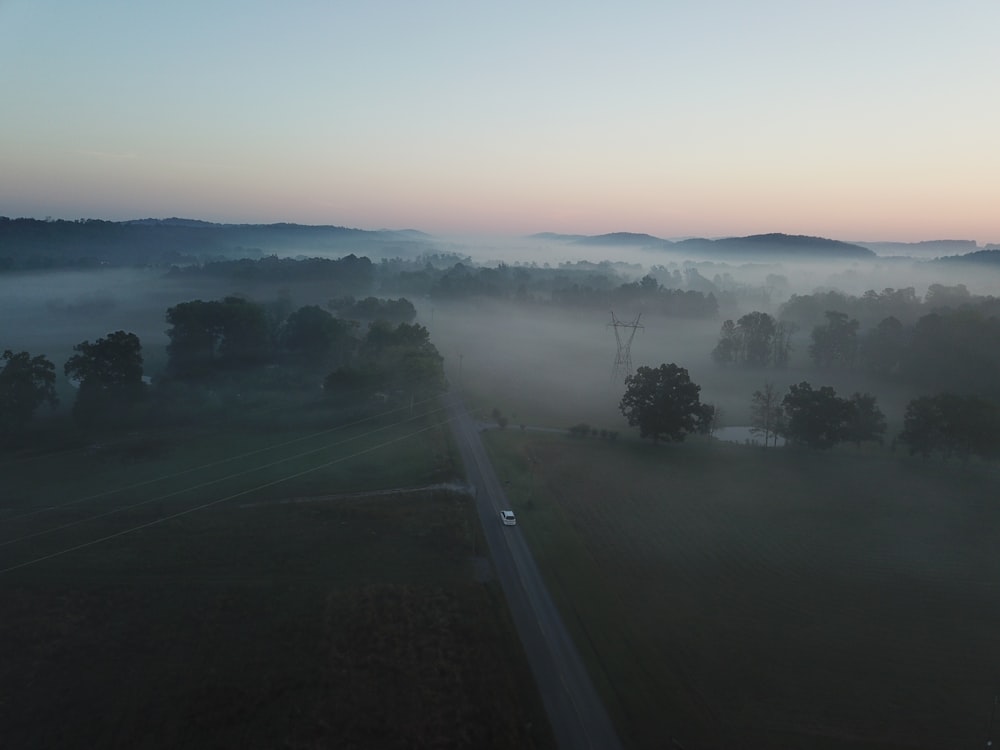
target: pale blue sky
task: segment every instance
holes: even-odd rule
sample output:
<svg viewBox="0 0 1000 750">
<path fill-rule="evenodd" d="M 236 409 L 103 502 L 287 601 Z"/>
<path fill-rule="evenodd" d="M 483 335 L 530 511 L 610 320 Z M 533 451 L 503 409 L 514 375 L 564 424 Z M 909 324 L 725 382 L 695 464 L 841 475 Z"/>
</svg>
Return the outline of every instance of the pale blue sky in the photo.
<svg viewBox="0 0 1000 750">
<path fill-rule="evenodd" d="M 404 2 L 114 1 L 0 0 L 0 215 L 121 218 L 179 215 L 218 221 L 327 223 L 372 228 L 414 227 L 437 233 L 646 232 L 666 237 L 783 231 L 853 239 L 921 239 L 953 237 L 1000 243 L 1000 66 L 997 62 L 1000 4 L 996 0 L 661 2 Z"/>
</svg>

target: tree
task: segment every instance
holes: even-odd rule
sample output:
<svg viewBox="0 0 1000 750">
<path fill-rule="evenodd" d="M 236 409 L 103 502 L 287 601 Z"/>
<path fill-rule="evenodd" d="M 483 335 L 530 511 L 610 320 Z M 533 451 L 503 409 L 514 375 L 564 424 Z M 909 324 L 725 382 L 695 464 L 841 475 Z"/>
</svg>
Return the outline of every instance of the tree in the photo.
<svg viewBox="0 0 1000 750">
<path fill-rule="evenodd" d="M 53 407 L 59 402 L 55 390 L 55 366 L 43 355 L 32 357 L 25 350 L 16 354 L 9 350 L 5 350 L 1 358 L 4 362 L 4 366 L 0 373 L 0 435 L 9 438 L 19 434 L 25 429 L 38 407 L 47 402 Z"/>
<path fill-rule="evenodd" d="M 166 318 L 171 327 L 167 332 L 170 342 L 168 346 L 169 368 L 174 374 L 182 376 L 200 375 L 219 366 L 237 366 L 261 362 L 268 357 L 271 342 L 267 311 L 263 306 L 240 297 L 231 296 L 219 301 L 206 302 L 199 300 L 179 304 L 167 309 Z"/>
<path fill-rule="evenodd" d="M 764 366 L 770 363 L 772 351 L 773 338 L 776 330 L 775 320 L 766 313 L 755 311 L 745 315 L 738 319 L 736 325 L 740 335 L 744 363 L 751 366 Z"/>
<path fill-rule="evenodd" d="M 783 429 L 785 437 L 792 442 L 817 449 L 827 449 L 848 438 L 848 426 L 853 410 L 852 404 L 845 399 L 839 398 L 832 387 L 824 386 L 814 391 L 808 381 L 790 387 L 782 402 L 785 418 Z"/>
<path fill-rule="evenodd" d="M 797 324 L 787 321 L 783 321 L 776 324 L 772 342 L 771 361 L 773 366 L 781 368 L 787 367 L 792 349 L 791 340 L 797 329 Z"/>
<path fill-rule="evenodd" d="M 937 395 L 913 399 L 907 406 L 904 417 L 904 428 L 899 437 L 900 442 L 907 444 L 911 455 L 918 453 L 926 458 L 937 451 L 947 458 L 955 454 L 965 458 L 974 454 L 986 459 L 995 458 L 1000 448 L 1000 408 L 993 402 L 978 396 L 964 396 L 952 393 L 942 393 Z"/>
<path fill-rule="evenodd" d="M 639 426 L 641 438 L 651 437 L 655 442 L 662 438 L 672 441 L 682 441 L 687 433 L 707 431 L 711 424 L 714 409 L 709 405 L 700 403 L 700 387 L 691 381 L 687 370 L 671 363 L 654 368 L 640 366 L 633 375 L 626 377 L 626 390 L 618 407 L 631 427 Z"/>
<path fill-rule="evenodd" d="M 885 416 L 877 405 L 875 395 L 855 393 L 851 397 L 850 402 L 852 409 L 847 424 L 847 431 L 846 438 L 860 448 L 861 442 L 868 441 L 882 443 L 887 426 Z"/>
<path fill-rule="evenodd" d="M 720 365 L 727 365 L 738 361 L 739 345 L 739 339 L 735 324 L 732 320 L 726 320 L 721 327 L 720 338 L 711 355 L 714 361 Z"/>
<path fill-rule="evenodd" d="M 754 311 L 739 318 L 735 323 L 731 320 L 726 320 L 722 326 L 718 343 L 712 353 L 713 360 L 722 365 L 733 363 L 751 366 L 772 366 L 783 367 L 787 365 L 791 345 L 790 340 L 795 328 L 792 323 L 777 323 L 773 317 L 766 313 Z"/>
<path fill-rule="evenodd" d="M 898 371 L 906 348 L 906 333 L 903 325 L 895 316 L 890 316 L 883 319 L 870 331 L 862 339 L 860 349 L 863 366 L 871 372 L 884 376 L 892 374 Z"/>
<path fill-rule="evenodd" d="M 860 323 L 856 320 L 849 319 L 847 314 L 828 310 L 825 314 L 827 319 L 826 325 L 815 327 L 812 332 L 812 343 L 809 348 L 809 355 L 819 367 L 829 368 L 834 366 L 853 367 L 857 351 L 857 335 Z"/>
<path fill-rule="evenodd" d="M 750 417 L 751 426 L 750 430 L 752 434 L 762 435 L 764 446 L 768 446 L 769 441 L 776 441 L 778 436 L 782 429 L 783 419 L 783 408 L 777 391 L 773 383 L 765 382 L 763 388 L 754 392 L 752 398 Z"/>
<path fill-rule="evenodd" d="M 350 335 L 355 324 L 340 320 L 318 306 L 312 305 L 302 307 L 289 315 L 281 332 L 281 342 L 284 349 L 293 357 L 313 367 L 325 368 L 347 364 L 357 341 Z"/>
<path fill-rule="evenodd" d="M 411 395 L 437 393 L 446 387 L 442 358 L 435 346 L 431 343 L 427 329 L 417 324 L 402 323 L 395 327 L 386 321 L 378 320 L 371 324 L 367 334 L 360 344 L 354 362 L 339 368 L 327 377 L 325 385 L 335 397 L 344 385 L 370 390 L 399 391 Z"/>
<path fill-rule="evenodd" d="M 78 381 L 78 389 L 73 408 L 74 418 L 85 426 L 92 426 L 99 423 L 114 424 L 127 420 L 134 405 L 144 397 L 143 364 L 140 340 L 136 334 L 117 331 L 92 343 L 85 341 L 73 347 L 77 353 L 65 363 L 64 370 L 66 376 Z"/>
</svg>

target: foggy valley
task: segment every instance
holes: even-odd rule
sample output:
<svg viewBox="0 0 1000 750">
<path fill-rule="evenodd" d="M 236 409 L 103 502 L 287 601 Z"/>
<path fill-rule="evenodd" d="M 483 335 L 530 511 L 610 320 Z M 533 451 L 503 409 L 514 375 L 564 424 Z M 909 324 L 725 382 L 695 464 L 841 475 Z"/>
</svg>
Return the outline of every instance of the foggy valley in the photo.
<svg viewBox="0 0 1000 750">
<path fill-rule="evenodd" d="M 161 743 L 231 744 L 251 730 L 250 748 L 313 735 L 321 743 L 381 747 L 380 732 L 424 739 L 460 729 L 478 747 L 554 747 L 568 741 L 516 606 L 507 615 L 496 545 L 523 533 L 624 747 L 661 747 L 666 736 L 685 748 L 801 746 L 911 748 L 975 741 L 990 700 L 998 568 L 989 531 L 997 522 L 997 356 L 1000 277 L 993 257 L 836 257 L 783 235 L 775 252 L 719 258 L 661 247 L 555 238 L 440 240 L 424 234 L 402 254 L 365 255 L 370 242 L 313 255 L 294 245 L 164 265 L 32 268 L 24 252 L 0 274 L 5 390 L 0 574 L 8 604 L 3 633 L 8 674 L 35 675 L 0 713 L 0 728 L 21 747 L 132 745 L 153 720 L 165 726 Z M 623 395 L 666 364 L 678 366 L 709 410 L 679 443 L 627 415 Z M 508 531 L 482 510 L 478 481 L 457 452 L 452 398 L 462 398 L 519 523 Z M 874 421 L 833 434 L 796 426 L 795 394 L 870 412 Z M 919 408 L 974 410 L 968 433 L 920 432 Z M 12 400 L 30 356 L 53 363 L 35 370 L 38 400 L 27 413 Z M 41 693 L 61 684 L 64 722 L 41 731 Z M 174 654 L 198 674 L 196 690 L 146 643 L 172 639 Z M 174 722 L 153 706 L 155 683 L 183 718 Z M 135 708 L 122 708 L 122 675 L 132 674 Z M 767 388 L 774 390 L 777 423 L 761 418 Z M 491 719 L 489 695 L 501 696 L 509 716 Z M 122 714 L 114 728 L 94 718 L 112 706 Z M 257 655 L 263 642 L 280 643 L 271 659 Z M 407 673 L 388 686 L 383 669 Z M 434 662 L 441 682 L 421 676 Z M 737 443 L 717 439 L 739 427 Z"/>
<path fill-rule="evenodd" d="M 3 112 L 0 183 L 0 747 L 21 750 L 664 750 L 920 750 L 992 746 L 1000 736 L 1000 554 L 1000 164 L 995 2 L 723 3 L 145 3 L 0 1 Z"/>
</svg>

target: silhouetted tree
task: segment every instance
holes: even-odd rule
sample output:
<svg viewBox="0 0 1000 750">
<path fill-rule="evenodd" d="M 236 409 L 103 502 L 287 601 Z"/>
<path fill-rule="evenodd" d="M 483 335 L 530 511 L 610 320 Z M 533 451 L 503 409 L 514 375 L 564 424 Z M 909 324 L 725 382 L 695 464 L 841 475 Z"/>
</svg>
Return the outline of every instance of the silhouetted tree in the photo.
<svg viewBox="0 0 1000 750">
<path fill-rule="evenodd" d="M 326 369 L 348 363 L 358 341 L 350 334 L 357 324 L 340 320 L 318 306 L 303 306 L 288 316 L 280 336 L 282 347 L 296 360 L 311 367 Z"/>
<path fill-rule="evenodd" d="M 860 447 L 861 442 L 877 442 L 881 444 L 887 427 L 885 417 L 877 405 L 876 397 L 870 394 L 863 394 L 855 392 L 849 402 L 852 408 L 848 419 L 846 438 Z"/>
<path fill-rule="evenodd" d="M 339 368 L 326 378 L 325 385 L 332 393 L 337 391 L 339 385 L 351 384 L 370 391 L 397 391 L 412 395 L 436 393 L 446 387 L 442 358 L 435 346 L 431 343 L 427 329 L 417 324 L 402 323 L 395 327 L 386 321 L 376 320 L 370 327 L 359 347 L 353 363 Z"/>
<path fill-rule="evenodd" d="M 625 382 L 626 390 L 618 407 L 631 426 L 639 426 L 641 438 L 651 437 L 655 442 L 659 440 L 682 441 L 687 433 L 707 431 L 710 427 L 714 410 L 710 405 L 700 403 L 700 387 L 691 381 L 687 370 L 671 363 L 654 368 L 640 366 L 633 375 L 628 376 Z"/>
<path fill-rule="evenodd" d="M 860 346 L 861 358 L 864 368 L 879 375 L 890 375 L 898 371 L 906 349 L 906 332 L 903 325 L 897 318 L 890 316 L 880 321 L 876 327 L 863 336 Z"/>
<path fill-rule="evenodd" d="M 790 338 L 795 329 L 792 323 L 777 323 L 774 318 L 766 313 L 754 311 L 739 318 L 735 323 L 731 320 L 726 320 L 722 326 L 718 343 L 712 353 L 713 360 L 722 365 L 733 363 L 759 367 L 764 366 L 786 366 L 791 347 Z"/>
<path fill-rule="evenodd" d="M 783 422 L 783 408 L 776 387 L 771 383 L 765 382 L 763 388 L 753 393 L 750 414 L 750 430 L 752 434 L 762 435 L 764 446 L 768 446 L 769 441 L 776 442 L 777 437 L 782 430 Z"/>
<path fill-rule="evenodd" d="M 899 437 L 900 441 L 908 446 L 911 455 L 918 454 L 927 457 L 934 453 L 939 453 L 946 458 L 956 455 L 966 458 L 974 454 L 986 459 L 996 458 L 1000 447 L 1000 408 L 993 402 L 978 396 L 965 396 L 952 393 L 942 393 L 937 395 L 917 398 L 908 403 L 904 417 L 904 428 Z"/>
<path fill-rule="evenodd" d="M 728 318 L 722 325 L 719 340 L 711 355 L 713 359 L 717 364 L 726 365 L 734 363 L 738 361 L 739 347 L 739 338 L 734 321 Z"/>
<path fill-rule="evenodd" d="M 785 418 L 783 434 L 790 442 L 817 449 L 828 449 L 848 438 L 848 426 L 853 410 L 850 402 L 837 396 L 833 387 L 824 386 L 815 391 L 807 381 L 790 387 L 782 402 Z"/>
<path fill-rule="evenodd" d="M 239 297 L 229 296 L 220 301 L 206 302 L 199 300 L 184 303 L 168 308 L 166 318 L 171 327 L 166 331 L 171 341 L 168 345 L 169 369 L 175 375 L 186 376 L 203 374 L 219 366 L 236 366 L 264 362 L 270 353 L 270 330 L 267 313 L 263 306 Z"/>
<path fill-rule="evenodd" d="M 116 425 L 126 421 L 131 417 L 134 406 L 143 398 L 145 391 L 143 380 L 143 362 L 140 340 L 136 334 L 117 331 L 94 342 L 85 341 L 73 347 L 76 353 L 64 364 L 65 375 L 79 382 L 72 415 L 82 426 Z"/>
<path fill-rule="evenodd" d="M 743 316 L 737 320 L 736 326 L 741 341 L 742 361 L 746 364 L 752 366 L 762 366 L 770 364 L 773 339 L 775 332 L 775 320 L 766 313 L 755 311 Z"/>
<path fill-rule="evenodd" d="M 826 311 L 827 325 L 817 326 L 812 330 L 812 343 L 809 348 L 809 354 L 817 366 L 827 368 L 835 366 L 853 367 L 857 351 L 857 335 L 860 323 L 856 320 L 850 318 L 844 313 L 833 311 Z"/>
<path fill-rule="evenodd" d="M 0 438 L 11 438 L 23 432 L 38 407 L 47 402 L 53 407 L 59 402 L 55 390 L 55 365 L 42 355 L 32 357 L 25 350 L 16 354 L 9 350 L 5 350 L 1 358 L 5 365 L 0 372 Z"/>
</svg>

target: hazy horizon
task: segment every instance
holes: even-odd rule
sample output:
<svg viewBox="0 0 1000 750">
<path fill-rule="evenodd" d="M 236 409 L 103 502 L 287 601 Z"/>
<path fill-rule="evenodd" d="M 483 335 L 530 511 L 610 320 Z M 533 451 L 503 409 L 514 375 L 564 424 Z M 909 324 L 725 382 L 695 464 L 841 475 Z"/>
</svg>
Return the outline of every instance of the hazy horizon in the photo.
<svg viewBox="0 0 1000 750">
<path fill-rule="evenodd" d="M 227 223 L 287 222 L 366 227 L 415 227 L 435 235 L 636 232 L 662 237 L 751 235 L 776 231 L 866 242 L 969 238 L 981 244 L 1000 242 L 996 198 L 1000 191 L 998 69 L 992 58 L 1000 5 L 982 0 L 815 4 L 722 0 L 713 4 L 636 2 L 624 8 L 603 3 L 483 6 L 450 2 L 357 4 L 179 3 L 151 6 L 105 0 L 78 6 L 48 0 L 0 2 L 0 62 L 5 100 L 4 137 L 0 143 L 0 213 L 13 216 L 122 219 L 162 215 L 201 217 Z"/>
</svg>

